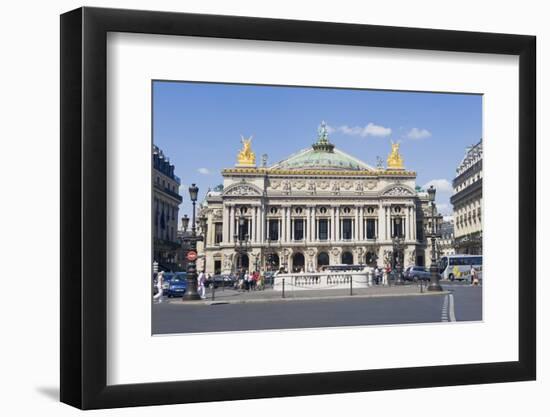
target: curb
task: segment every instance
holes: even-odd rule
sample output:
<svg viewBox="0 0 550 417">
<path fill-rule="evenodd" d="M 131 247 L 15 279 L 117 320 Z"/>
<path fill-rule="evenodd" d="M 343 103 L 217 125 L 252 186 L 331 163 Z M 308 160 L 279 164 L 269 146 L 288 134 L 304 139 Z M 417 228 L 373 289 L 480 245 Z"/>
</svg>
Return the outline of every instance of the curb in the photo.
<svg viewBox="0 0 550 417">
<path fill-rule="evenodd" d="M 169 302 L 167 303 L 171 304 L 187 306 L 196 305 L 208 305 L 237 304 L 260 303 L 267 303 L 301 301 L 315 301 L 324 300 L 347 299 L 372 298 L 404 297 L 415 296 L 433 296 L 450 294 L 450 291 L 444 291 L 438 292 L 408 293 L 396 294 L 365 294 L 329 296 L 278 298 L 269 298 L 245 300 L 202 300 L 182 302 L 181 300 Z"/>
</svg>

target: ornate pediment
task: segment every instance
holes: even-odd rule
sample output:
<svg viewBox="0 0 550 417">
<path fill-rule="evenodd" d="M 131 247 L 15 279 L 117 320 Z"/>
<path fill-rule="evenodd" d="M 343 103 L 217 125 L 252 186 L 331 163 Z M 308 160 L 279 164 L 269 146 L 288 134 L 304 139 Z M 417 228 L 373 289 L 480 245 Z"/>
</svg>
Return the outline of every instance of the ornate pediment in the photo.
<svg viewBox="0 0 550 417">
<path fill-rule="evenodd" d="M 382 196 L 404 196 L 411 197 L 415 195 L 413 191 L 406 187 L 402 186 L 395 186 L 383 192 Z"/>
<path fill-rule="evenodd" d="M 234 185 L 227 188 L 224 192 L 224 196 L 261 196 L 262 194 L 260 190 L 255 186 L 251 184 L 245 183 L 239 183 L 241 184 Z"/>
</svg>

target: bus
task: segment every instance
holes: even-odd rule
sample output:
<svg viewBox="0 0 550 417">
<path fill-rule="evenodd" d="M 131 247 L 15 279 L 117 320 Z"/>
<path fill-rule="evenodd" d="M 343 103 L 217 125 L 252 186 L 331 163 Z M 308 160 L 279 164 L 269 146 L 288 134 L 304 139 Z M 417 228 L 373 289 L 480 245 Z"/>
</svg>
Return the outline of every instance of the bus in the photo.
<svg viewBox="0 0 550 417">
<path fill-rule="evenodd" d="M 470 271 L 472 266 L 478 271 L 478 275 L 481 280 L 482 272 L 482 256 L 480 255 L 456 254 L 458 255 L 451 255 L 443 256 L 440 261 L 439 269 L 442 279 L 451 281 L 455 280 L 461 280 L 470 279 Z"/>
</svg>

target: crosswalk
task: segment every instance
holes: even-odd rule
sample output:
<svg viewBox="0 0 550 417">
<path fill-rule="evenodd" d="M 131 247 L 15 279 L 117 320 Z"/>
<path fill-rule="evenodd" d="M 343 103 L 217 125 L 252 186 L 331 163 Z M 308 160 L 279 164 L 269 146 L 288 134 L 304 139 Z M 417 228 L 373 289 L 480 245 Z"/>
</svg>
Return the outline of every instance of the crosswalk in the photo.
<svg viewBox="0 0 550 417">
<path fill-rule="evenodd" d="M 447 294 L 444 298 L 442 307 L 441 316 L 441 321 L 444 322 L 455 322 L 456 320 L 454 305 L 454 298 L 453 294 Z"/>
</svg>

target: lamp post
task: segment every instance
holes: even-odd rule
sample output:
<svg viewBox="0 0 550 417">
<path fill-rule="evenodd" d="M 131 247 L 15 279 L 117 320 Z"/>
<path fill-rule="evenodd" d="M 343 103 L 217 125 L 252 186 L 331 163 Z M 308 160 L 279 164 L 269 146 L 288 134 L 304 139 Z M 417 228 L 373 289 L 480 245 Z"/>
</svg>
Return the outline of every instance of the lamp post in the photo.
<svg viewBox="0 0 550 417">
<path fill-rule="evenodd" d="M 237 273 L 240 273 L 242 268 L 242 257 L 244 253 L 248 251 L 248 234 L 244 234 L 244 225 L 245 219 L 242 215 L 237 218 L 239 227 L 238 233 L 234 235 L 235 249 L 237 253 Z"/>
<path fill-rule="evenodd" d="M 189 243 L 189 250 L 187 254 L 187 259 L 188 261 L 186 270 L 187 272 L 187 287 L 182 299 L 185 300 L 201 300 L 197 290 L 197 272 L 196 268 L 197 246 L 197 241 L 202 241 L 204 237 L 196 235 L 196 221 L 195 217 L 196 209 L 196 204 L 199 188 L 193 183 L 189 188 L 190 199 L 193 207 L 192 210 L 191 236 L 183 238 Z M 182 224 L 186 230 L 189 220 L 186 215 L 182 219 Z"/>
<path fill-rule="evenodd" d="M 403 285 L 404 281 L 402 276 L 401 253 L 403 249 L 403 238 L 399 236 L 395 236 L 392 238 L 392 242 L 394 250 L 395 264 L 395 268 L 397 275 L 395 282 L 394 280 L 394 285 Z"/>
<path fill-rule="evenodd" d="M 394 252 L 395 268 L 397 275 L 397 277 L 394 282 L 394 285 L 403 285 L 404 281 L 402 276 L 401 253 L 404 248 L 404 239 L 401 232 L 401 217 L 396 217 L 395 220 L 394 235 L 392 238 L 392 244 Z"/>
<path fill-rule="evenodd" d="M 431 203 L 431 220 L 432 224 L 431 237 L 431 244 L 432 248 L 431 252 L 430 279 L 430 283 L 427 288 L 428 291 L 442 291 L 442 287 L 439 283 L 439 273 L 438 268 L 436 264 L 436 237 L 435 220 L 436 222 L 435 213 L 435 198 L 436 190 L 432 184 L 428 190 L 429 200 Z"/>
</svg>

